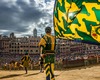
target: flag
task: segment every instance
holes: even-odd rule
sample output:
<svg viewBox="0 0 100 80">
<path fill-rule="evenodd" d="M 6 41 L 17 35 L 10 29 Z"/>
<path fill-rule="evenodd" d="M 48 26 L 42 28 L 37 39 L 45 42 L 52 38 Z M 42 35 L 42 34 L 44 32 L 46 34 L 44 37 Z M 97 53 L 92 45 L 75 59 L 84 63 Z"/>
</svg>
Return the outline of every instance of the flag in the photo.
<svg viewBox="0 0 100 80">
<path fill-rule="evenodd" d="M 77 40 L 89 43 L 98 44 L 100 44 L 100 15 L 99 17 L 100 13 L 100 0 L 56 0 L 55 2 L 53 15 L 54 25 L 55 34 L 56 38 L 61 38 L 66 39 Z"/>
</svg>

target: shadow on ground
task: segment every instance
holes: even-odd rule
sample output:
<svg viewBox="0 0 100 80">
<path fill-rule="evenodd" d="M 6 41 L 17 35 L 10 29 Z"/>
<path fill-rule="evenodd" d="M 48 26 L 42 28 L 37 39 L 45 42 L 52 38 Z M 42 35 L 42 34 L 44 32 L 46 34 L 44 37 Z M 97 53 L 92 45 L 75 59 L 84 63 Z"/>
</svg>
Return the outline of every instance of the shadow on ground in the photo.
<svg viewBox="0 0 100 80">
<path fill-rule="evenodd" d="M 39 74 L 39 71 L 38 73 L 28 74 L 13 74 L 5 76 L 0 77 L 0 79 L 8 78 L 17 77 L 22 75 L 26 75 L 24 76 L 26 77 Z"/>
<path fill-rule="evenodd" d="M 15 77 L 23 75 L 24 74 L 13 74 L 9 75 L 0 77 L 0 79 L 9 78 Z"/>
<path fill-rule="evenodd" d="M 30 74 L 25 75 L 25 77 L 36 75 L 40 73 L 40 72 L 36 73 Z"/>
</svg>

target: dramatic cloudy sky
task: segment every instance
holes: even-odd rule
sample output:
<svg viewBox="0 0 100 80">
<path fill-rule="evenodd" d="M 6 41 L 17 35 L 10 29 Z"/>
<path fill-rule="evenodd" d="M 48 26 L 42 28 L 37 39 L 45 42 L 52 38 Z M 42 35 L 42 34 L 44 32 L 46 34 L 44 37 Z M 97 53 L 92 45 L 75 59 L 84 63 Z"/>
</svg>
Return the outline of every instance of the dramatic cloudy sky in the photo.
<svg viewBox="0 0 100 80">
<path fill-rule="evenodd" d="M 16 36 L 21 36 L 30 35 L 34 34 L 32 32 L 35 27 L 37 29 L 38 35 L 43 34 L 44 34 L 44 28 L 47 26 L 52 26 L 52 30 L 53 28 L 53 15 L 54 1 L 56 0 L 0 0 L 0 34 L 4 35 L 8 35 L 12 32 L 14 32 Z"/>
</svg>

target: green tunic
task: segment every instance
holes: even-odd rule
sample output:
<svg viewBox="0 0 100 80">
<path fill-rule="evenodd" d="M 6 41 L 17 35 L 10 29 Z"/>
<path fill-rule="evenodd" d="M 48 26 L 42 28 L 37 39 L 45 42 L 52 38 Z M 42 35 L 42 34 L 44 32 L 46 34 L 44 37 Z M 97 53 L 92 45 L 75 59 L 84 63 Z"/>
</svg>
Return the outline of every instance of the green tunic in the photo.
<svg viewBox="0 0 100 80">
<path fill-rule="evenodd" d="M 47 63 L 54 63 L 55 51 L 54 52 L 55 48 L 55 37 L 51 35 L 46 34 L 46 35 L 41 38 L 39 45 L 41 47 L 42 45 L 43 49 L 42 54 L 46 54 L 44 61 L 45 60 L 44 62 Z M 50 53 L 52 54 L 47 54 Z"/>
</svg>

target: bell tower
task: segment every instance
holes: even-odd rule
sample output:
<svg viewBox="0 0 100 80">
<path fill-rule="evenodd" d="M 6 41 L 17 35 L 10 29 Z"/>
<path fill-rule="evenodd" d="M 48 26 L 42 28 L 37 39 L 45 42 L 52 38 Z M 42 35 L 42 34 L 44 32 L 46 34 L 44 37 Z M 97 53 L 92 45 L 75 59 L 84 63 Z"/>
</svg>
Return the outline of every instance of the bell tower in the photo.
<svg viewBox="0 0 100 80">
<path fill-rule="evenodd" d="M 37 37 L 37 29 L 35 29 L 37 28 L 33 29 L 33 36 L 36 37 Z"/>
</svg>

